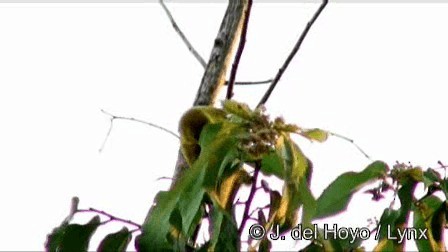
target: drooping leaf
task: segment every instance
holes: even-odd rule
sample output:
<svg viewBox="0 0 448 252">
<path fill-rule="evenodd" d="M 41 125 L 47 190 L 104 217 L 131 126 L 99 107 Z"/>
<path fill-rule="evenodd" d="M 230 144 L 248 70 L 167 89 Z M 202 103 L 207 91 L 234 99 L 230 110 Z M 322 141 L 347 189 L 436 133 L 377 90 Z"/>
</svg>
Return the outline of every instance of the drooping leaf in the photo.
<svg viewBox="0 0 448 252">
<path fill-rule="evenodd" d="M 209 124 L 202 126 L 202 130 L 198 142 L 201 149 L 199 156 L 189 169 L 176 183 L 175 187 L 170 191 L 165 193 L 151 210 L 143 226 L 141 235 L 136 240 L 136 247 L 139 251 L 158 250 L 173 250 L 172 244 L 168 238 L 173 228 L 170 222 L 171 213 L 176 209 L 179 211 L 182 221 L 181 225 L 182 229 L 180 235 L 187 240 L 194 230 L 201 218 L 198 218 L 198 214 L 201 210 L 201 205 L 205 196 L 206 190 L 214 190 L 217 186 L 220 180 L 221 175 L 226 172 L 220 169 L 225 169 L 233 165 L 233 157 L 239 153 L 235 152 L 238 146 L 238 137 L 243 129 L 232 123 L 228 122 L 224 122 L 217 124 Z"/>
<path fill-rule="evenodd" d="M 317 208 L 317 203 L 315 198 L 312 193 L 306 180 L 303 178 L 301 183 L 299 183 L 299 195 L 300 201 L 303 206 L 302 213 L 302 224 L 305 226 L 311 226 L 311 222 L 316 212 Z"/>
<path fill-rule="evenodd" d="M 366 184 L 374 181 L 386 175 L 388 165 L 381 161 L 376 161 L 372 163 L 361 172 L 348 172 L 341 175 L 328 186 L 317 200 L 317 205 L 316 214 L 313 218 L 317 219 L 327 217 L 337 214 L 346 209 L 349 202 L 354 194 Z"/>
<path fill-rule="evenodd" d="M 439 243 L 435 238 L 433 232 L 437 236 L 444 231 L 439 228 L 441 227 L 432 226 L 432 221 L 434 217 L 434 213 L 439 209 L 443 203 L 438 197 L 434 196 L 429 196 L 424 199 L 415 205 L 414 209 L 413 222 L 413 227 L 417 230 L 421 232 L 426 231 L 426 237 L 420 240 L 418 236 L 415 240 L 417 247 L 419 251 L 442 251 L 445 247 L 439 247 Z M 443 225 L 441 228 L 443 229 Z M 436 219 L 437 221 L 437 214 Z"/>
<path fill-rule="evenodd" d="M 315 129 L 310 129 L 304 130 L 299 134 L 301 135 L 308 139 L 313 141 L 324 142 L 328 139 L 328 132 L 317 128 L 313 128 Z"/>
<path fill-rule="evenodd" d="M 279 207 L 276 212 L 274 220 L 274 223 L 280 226 L 280 232 L 282 232 L 293 227 L 296 223 L 297 219 L 297 212 L 303 202 L 301 202 L 303 195 L 301 195 L 307 191 L 302 192 L 299 188 L 303 186 L 303 183 L 307 188 L 307 175 L 309 175 L 309 165 L 308 160 L 297 145 L 292 141 L 288 134 L 281 134 L 281 135 L 276 144 L 276 151 L 281 159 L 283 170 L 284 185 Z"/>
<path fill-rule="evenodd" d="M 280 206 L 281 198 L 282 197 L 281 194 L 277 191 L 273 191 L 270 191 L 270 200 L 269 217 L 269 222 L 275 216 Z"/>
<path fill-rule="evenodd" d="M 179 126 L 179 131 L 181 135 L 181 149 L 182 153 L 190 167 L 193 163 L 199 156 L 201 148 L 198 142 L 202 131 L 203 127 L 208 124 L 216 124 L 223 121 L 227 115 L 223 110 L 209 106 L 196 106 L 185 112 L 180 121 Z"/>
<path fill-rule="evenodd" d="M 264 239 L 260 242 L 260 243 L 259 247 L 258 252 L 270 252 L 272 247 L 272 244 L 270 240 L 266 238 Z"/>
<path fill-rule="evenodd" d="M 284 172 L 284 178 L 286 183 L 298 184 L 301 178 L 307 174 L 308 168 L 308 160 L 297 145 L 292 140 L 288 134 L 282 134 L 278 140 L 276 148 L 279 153 L 281 158 L 283 162 Z"/>
<path fill-rule="evenodd" d="M 132 235 L 126 227 L 123 227 L 122 229 L 117 232 L 109 234 L 102 240 L 97 250 L 99 252 L 124 252 L 132 238 Z"/>
<path fill-rule="evenodd" d="M 240 245 L 241 241 L 238 232 L 238 228 L 235 220 L 234 220 L 231 212 L 222 208 L 214 202 L 214 207 L 211 212 L 211 218 L 212 232 L 210 242 L 208 249 L 210 251 L 240 251 Z"/>
<path fill-rule="evenodd" d="M 69 224 L 65 223 L 60 227 L 55 229 L 52 234 L 47 237 L 47 241 L 45 246 L 47 251 L 56 252 L 78 251 L 80 252 L 88 250 L 89 243 L 91 238 L 93 234 L 101 223 L 100 222 L 100 216 L 95 216 L 87 223 L 83 225 L 79 224 Z"/>
<path fill-rule="evenodd" d="M 397 239 L 393 239 L 390 237 L 399 237 L 399 232 L 402 233 L 406 230 L 408 221 L 414 202 L 414 192 L 418 182 L 422 181 L 423 174 L 420 168 L 413 168 L 396 171 L 399 172 L 394 175 L 401 186 L 397 194 L 400 200 L 400 208 L 397 210 L 386 209 L 380 221 L 381 227 L 380 234 L 382 235 L 374 251 L 386 251 L 386 249 L 391 249 L 395 251 L 403 251 L 406 243 L 406 239 L 401 240 Z"/>
</svg>

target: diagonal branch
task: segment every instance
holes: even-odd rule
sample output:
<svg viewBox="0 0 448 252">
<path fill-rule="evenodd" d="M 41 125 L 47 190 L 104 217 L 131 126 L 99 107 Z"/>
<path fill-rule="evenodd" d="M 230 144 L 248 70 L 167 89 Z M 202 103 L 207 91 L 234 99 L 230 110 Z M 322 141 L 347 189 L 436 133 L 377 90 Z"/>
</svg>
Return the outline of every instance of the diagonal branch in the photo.
<svg viewBox="0 0 448 252">
<path fill-rule="evenodd" d="M 234 47 L 240 33 L 244 20 L 244 14 L 248 4 L 247 0 L 229 0 L 229 3 L 217 36 L 214 42 L 214 45 L 204 74 L 193 105 L 213 105 L 220 89 L 225 83 L 225 78 Z"/>
<path fill-rule="evenodd" d="M 232 53 L 234 45 L 238 39 L 244 19 L 244 14 L 248 4 L 247 0 L 229 0 L 228 5 L 212 49 L 211 54 L 193 104 L 195 106 L 202 105 L 204 106 L 213 105 L 220 89 L 225 83 L 225 77 Z M 187 168 L 188 166 L 182 153 L 179 148 L 178 157 L 176 164 L 171 189 L 176 184 L 177 180 L 182 174 L 183 169 Z"/>
<path fill-rule="evenodd" d="M 165 4 L 163 0 L 159 0 L 159 2 L 162 6 L 165 12 L 170 20 L 173 27 L 188 48 L 189 50 L 193 55 L 205 69 L 206 66 L 206 63 L 204 59 L 201 56 L 195 49 L 186 37 L 175 21 L 171 13 Z"/>
<path fill-rule="evenodd" d="M 226 97 L 227 99 L 231 99 L 233 95 L 233 87 L 235 83 L 235 79 L 239 64 L 245 45 L 247 32 L 248 24 L 250 18 L 250 14 L 252 5 L 252 0 L 248 0 L 248 4 L 244 15 L 244 20 L 242 29 L 241 34 L 239 40 L 239 45 L 233 62 L 229 80 L 228 83 L 227 93 Z"/>
<path fill-rule="evenodd" d="M 109 116 L 110 116 L 110 126 L 102 145 L 100 149 L 99 148 L 99 152 L 102 152 L 109 137 L 113 128 L 113 124 L 114 120 L 125 120 L 132 121 L 145 124 L 151 127 L 153 127 L 161 130 L 179 139 L 181 138 L 177 135 L 177 134 L 170 130 L 156 124 L 144 121 L 144 120 L 128 117 L 116 116 L 102 109 L 100 111 Z"/>
<path fill-rule="evenodd" d="M 163 0 L 159 0 L 159 1 L 170 21 L 173 27 L 176 32 L 181 38 L 182 40 L 189 50 L 198 61 L 205 69 L 207 65 L 204 60 L 203 58 L 197 51 L 190 42 L 177 24 L 177 23 L 166 5 Z M 237 85 L 249 85 L 266 84 L 272 82 L 272 78 L 268 80 L 262 81 L 238 81 L 233 84 Z M 228 85 L 229 81 L 226 81 L 225 85 Z"/>
<path fill-rule="evenodd" d="M 282 66 L 279 70 L 273 81 L 268 89 L 260 101 L 257 107 L 259 107 L 265 104 L 266 103 L 275 87 L 290 63 L 300 48 L 301 44 L 302 44 L 308 33 L 308 32 L 323 10 L 326 6 L 328 2 L 328 0 L 323 0 L 323 1 L 306 26 L 291 52 Z"/>
<path fill-rule="evenodd" d="M 369 155 L 357 144 L 356 144 L 354 140 L 342 135 L 332 132 L 326 131 L 331 135 L 340 138 L 347 141 L 355 146 L 365 157 L 371 161 L 373 161 Z"/>
</svg>

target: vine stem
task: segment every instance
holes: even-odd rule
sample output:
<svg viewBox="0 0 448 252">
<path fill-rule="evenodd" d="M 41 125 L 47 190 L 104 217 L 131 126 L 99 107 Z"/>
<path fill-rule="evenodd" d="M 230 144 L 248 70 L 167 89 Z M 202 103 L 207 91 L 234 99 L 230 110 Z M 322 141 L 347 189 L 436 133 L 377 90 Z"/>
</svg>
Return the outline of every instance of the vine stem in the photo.
<svg viewBox="0 0 448 252">
<path fill-rule="evenodd" d="M 261 164 L 262 163 L 258 162 L 255 165 L 255 169 L 253 177 L 253 183 L 252 183 L 250 192 L 247 200 L 245 203 L 245 207 L 241 224 L 238 230 L 238 232 L 241 236 L 243 230 L 244 230 L 246 223 L 250 218 L 249 212 L 250 210 L 251 204 L 254 198 L 255 194 L 257 190 L 257 186 L 258 176 L 261 168 Z"/>
</svg>

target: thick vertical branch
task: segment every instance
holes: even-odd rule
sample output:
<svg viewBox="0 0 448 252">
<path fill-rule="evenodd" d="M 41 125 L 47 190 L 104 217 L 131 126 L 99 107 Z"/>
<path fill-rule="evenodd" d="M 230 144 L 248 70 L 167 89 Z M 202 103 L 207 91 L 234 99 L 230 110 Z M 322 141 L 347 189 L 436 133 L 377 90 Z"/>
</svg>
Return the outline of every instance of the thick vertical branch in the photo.
<svg viewBox="0 0 448 252">
<path fill-rule="evenodd" d="M 248 0 L 229 0 L 229 3 L 213 46 L 212 51 L 193 104 L 194 106 L 203 105 L 213 105 L 221 87 L 225 85 L 227 69 L 230 63 L 235 45 L 238 40 L 242 26 L 243 26 L 245 12 L 248 5 Z M 178 153 L 178 158 L 171 187 L 175 185 L 178 177 L 182 175 L 181 171 L 188 166 L 180 149 Z"/>
<path fill-rule="evenodd" d="M 213 104 L 220 89 L 225 83 L 225 79 L 227 71 L 232 55 L 233 50 L 240 33 L 244 19 L 244 14 L 248 4 L 248 0 L 230 0 L 227 9 L 217 36 L 204 74 L 193 105 L 213 105 Z"/>
</svg>

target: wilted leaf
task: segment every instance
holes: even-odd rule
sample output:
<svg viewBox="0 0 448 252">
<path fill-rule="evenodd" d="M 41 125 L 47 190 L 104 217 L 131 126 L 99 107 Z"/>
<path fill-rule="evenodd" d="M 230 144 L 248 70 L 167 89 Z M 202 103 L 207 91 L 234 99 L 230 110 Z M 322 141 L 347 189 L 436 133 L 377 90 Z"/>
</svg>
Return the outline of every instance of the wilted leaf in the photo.
<svg viewBox="0 0 448 252">
<path fill-rule="evenodd" d="M 132 238 L 132 235 L 126 227 L 123 227 L 121 230 L 115 233 L 108 234 L 101 242 L 99 246 L 97 251 L 100 252 L 124 252 Z"/>
<path fill-rule="evenodd" d="M 381 161 L 375 161 L 362 171 L 360 172 L 348 172 L 341 175 L 326 188 L 322 194 L 317 200 L 317 207 L 315 219 L 323 218 L 337 214 L 340 212 L 345 210 L 354 193 L 355 193 L 366 184 L 374 181 L 377 179 L 386 175 L 387 168 L 387 164 Z"/>
</svg>

